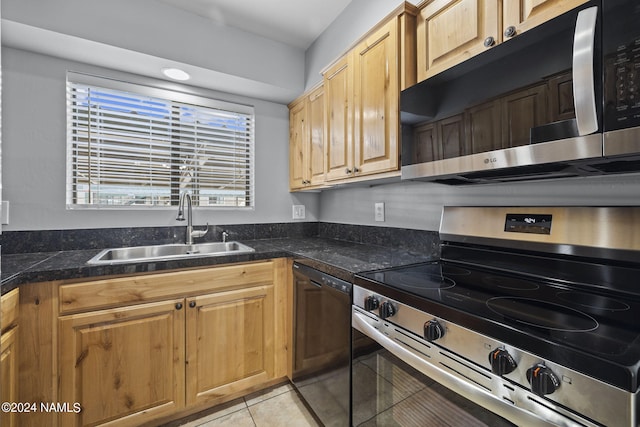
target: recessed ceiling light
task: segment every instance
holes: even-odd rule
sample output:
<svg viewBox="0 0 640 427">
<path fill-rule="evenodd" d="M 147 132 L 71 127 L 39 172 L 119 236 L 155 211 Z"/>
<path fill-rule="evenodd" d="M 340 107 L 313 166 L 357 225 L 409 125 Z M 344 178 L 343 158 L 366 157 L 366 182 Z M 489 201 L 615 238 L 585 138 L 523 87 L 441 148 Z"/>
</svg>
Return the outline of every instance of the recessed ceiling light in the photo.
<svg viewBox="0 0 640 427">
<path fill-rule="evenodd" d="M 190 75 L 186 72 L 183 70 L 176 68 L 163 68 L 162 71 L 164 75 L 172 79 L 181 81 L 185 81 L 189 79 L 190 79 Z"/>
</svg>

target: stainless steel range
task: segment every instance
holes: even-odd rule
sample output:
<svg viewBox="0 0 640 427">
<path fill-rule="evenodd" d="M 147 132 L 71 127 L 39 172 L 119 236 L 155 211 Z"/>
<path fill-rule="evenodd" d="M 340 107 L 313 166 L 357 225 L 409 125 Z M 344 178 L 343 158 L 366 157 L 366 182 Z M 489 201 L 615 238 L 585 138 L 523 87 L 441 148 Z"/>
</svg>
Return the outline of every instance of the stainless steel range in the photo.
<svg viewBox="0 0 640 427">
<path fill-rule="evenodd" d="M 353 424 L 392 425 L 535 425 L 640 426 L 638 380 L 640 365 L 640 207 L 540 207 L 492 208 L 446 207 L 443 212 L 440 232 L 442 257 L 437 261 L 356 275 L 353 293 L 352 323 L 353 341 Z M 400 395 L 409 385 L 400 377 L 411 378 L 413 390 Z M 369 373 L 378 380 L 365 380 Z M 415 414 L 407 417 L 406 408 Z"/>
</svg>

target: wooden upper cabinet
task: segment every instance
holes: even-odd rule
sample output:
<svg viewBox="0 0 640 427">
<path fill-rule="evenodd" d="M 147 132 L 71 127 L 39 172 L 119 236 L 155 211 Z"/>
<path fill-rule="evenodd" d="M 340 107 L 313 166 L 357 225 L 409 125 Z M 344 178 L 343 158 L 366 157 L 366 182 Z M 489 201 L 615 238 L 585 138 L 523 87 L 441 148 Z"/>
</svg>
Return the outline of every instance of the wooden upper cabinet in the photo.
<svg viewBox="0 0 640 427">
<path fill-rule="evenodd" d="M 416 80 L 415 29 L 416 8 L 408 4 L 403 4 L 362 39 L 347 53 L 324 72 L 325 99 L 327 112 L 326 121 L 327 134 L 326 149 L 326 181 L 344 180 L 355 177 L 398 171 L 400 150 L 399 95 L 401 90 L 414 84 Z"/>
<path fill-rule="evenodd" d="M 311 92 L 306 99 L 307 119 L 307 124 L 309 137 L 308 148 L 308 173 L 307 180 L 311 186 L 315 186 L 323 184 L 325 180 L 325 152 L 324 148 L 325 142 L 325 112 L 324 87 L 321 86 Z"/>
<path fill-rule="evenodd" d="M 326 180 L 342 179 L 349 176 L 353 171 L 352 114 L 350 104 L 352 97 L 352 90 L 353 84 L 351 55 L 347 54 L 324 73 L 324 94 L 326 106 L 326 130 L 327 140 L 325 145 L 326 161 Z"/>
<path fill-rule="evenodd" d="M 502 40 L 498 0 L 436 0 L 426 4 L 420 11 L 417 22 L 417 45 L 418 81 L 428 78 L 484 51 L 488 48 Z M 490 45 L 485 47 L 485 42 Z"/>
<path fill-rule="evenodd" d="M 290 189 L 295 190 L 323 184 L 325 180 L 324 155 L 325 126 L 324 88 L 321 86 L 293 102 L 289 105 L 290 117 L 290 135 L 289 139 L 290 147 L 289 151 L 290 155 L 289 164 Z"/>
<path fill-rule="evenodd" d="M 589 0 L 502 0 L 503 13 L 502 30 L 505 40 L 528 30 L 534 27 L 550 20 L 587 2 Z"/>
<path fill-rule="evenodd" d="M 301 99 L 294 104 L 290 105 L 289 118 L 290 133 L 289 138 L 289 166 L 290 188 L 295 189 L 304 188 L 306 180 L 306 165 L 305 165 L 307 154 L 305 138 L 306 138 L 306 111 L 304 99 Z"/>
<path fill-rule="evenodd" d="M 354 175 L 364 175 L 398 169 L 399 125 L 399 115 L 398 111 L 400 86 L 398 79 L 398 39 L 397 20 L 394 19 L 372 34 L 355 48 L 354 53 L 354 141 Z"/>
<path fill-rule="evenodd" d="M 424 2 L 420 10 L 417 23 L 417 47 L 418 81 L 422 81 L 513 37 L 552 19 L 587 2 L 589 0 L 433 0 Z"/>
</svg>

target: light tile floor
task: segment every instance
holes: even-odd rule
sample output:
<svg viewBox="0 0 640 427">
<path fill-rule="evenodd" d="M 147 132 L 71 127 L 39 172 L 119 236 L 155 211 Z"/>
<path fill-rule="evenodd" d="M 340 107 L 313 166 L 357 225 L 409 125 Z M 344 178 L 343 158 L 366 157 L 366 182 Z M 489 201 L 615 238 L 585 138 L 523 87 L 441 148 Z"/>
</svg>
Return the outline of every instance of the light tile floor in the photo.
<svg viewBox="0 0 640 427">
<path fill-rule="evenodd" d="M 284 384 L 273 388 L 251 394 L 245 397 L 227 403 L 215 408 L 213 412 L 195 420 L 170 423 L 170 426 L 195 427 L 216 427 L 220 426 L 249 427 L 320 427 L 299 397 L 291 384 Z"/>
</svg>

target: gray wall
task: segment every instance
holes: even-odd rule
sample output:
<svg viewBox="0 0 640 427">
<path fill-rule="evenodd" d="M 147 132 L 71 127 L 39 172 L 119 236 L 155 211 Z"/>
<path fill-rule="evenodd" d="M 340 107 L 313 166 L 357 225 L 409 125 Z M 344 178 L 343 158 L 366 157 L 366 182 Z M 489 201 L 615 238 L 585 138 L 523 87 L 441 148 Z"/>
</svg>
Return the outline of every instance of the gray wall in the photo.
<svg viewBox="0 0 640 427">
<path fill-rule="evenodd" d="M 304 77 L 304 53 L 302 49 L 260 37 L 248 32 L 224 25 L 224 16 L 219 16 L 219 23 L 156 0 L 118 0 L 98 1 L 76 0 L 2 0 L 2 18 L 11 21 L 71 36 L 212 70 L 225 74 L 281 88 L 292 93 L 302 92 Z"/>
<path fill-rule="evenodd" d="M 465 187 L 453 187 L 430 183 L 410 182 L 367 187 L 346 187 L 323 191 L 320 197 L 320 221 L 331 222 L 435 230 L 439 227 L 441 208 L 445 205 L 640 205 L 640 174 L 626 176 L 555 180 L 527 183 L 499 184 Z M 320 80 L 320 71 L 343 52 L 365 32 L 401 3 L 396 1 L 382 0 L 353 0 L 341 15 L 314 43 L 306 52 L 306 87 L 310 87 Z M 385 202 L 386 222 L 374 222 L 374 206 L 376 202 Z"/>
<path fill-rule="evenodd" d="M 52 57 L 10 48 L 2 48 L 2 80 L 3 162 L 2 167 L 3 199 L 10 202 L 10 222 L 2 228 L 8 231 L 85 228 L 152 226 L 176 225 L 174 210 L 134 211 L 102 210 L 65 210 L 66 141 L 65 90 L 66 71 L 70 70 L 123 79 L 128 81 L 174 87 L 172 84 L 79 63 L 75 63 Z M 194 224 L 229 224 L 283 222 L 291 222 L 292 203 L 306 205 L 307 221 L 317 221 L 318 194 L 289 194 L 288 186 L 288 110 L 285 105 L 183 86 L 184 90 L 227 101 L 254 105 L 256 114 L 256 179 L 256 210 L 197 209 L 194 214 Z"/>
</svg>

